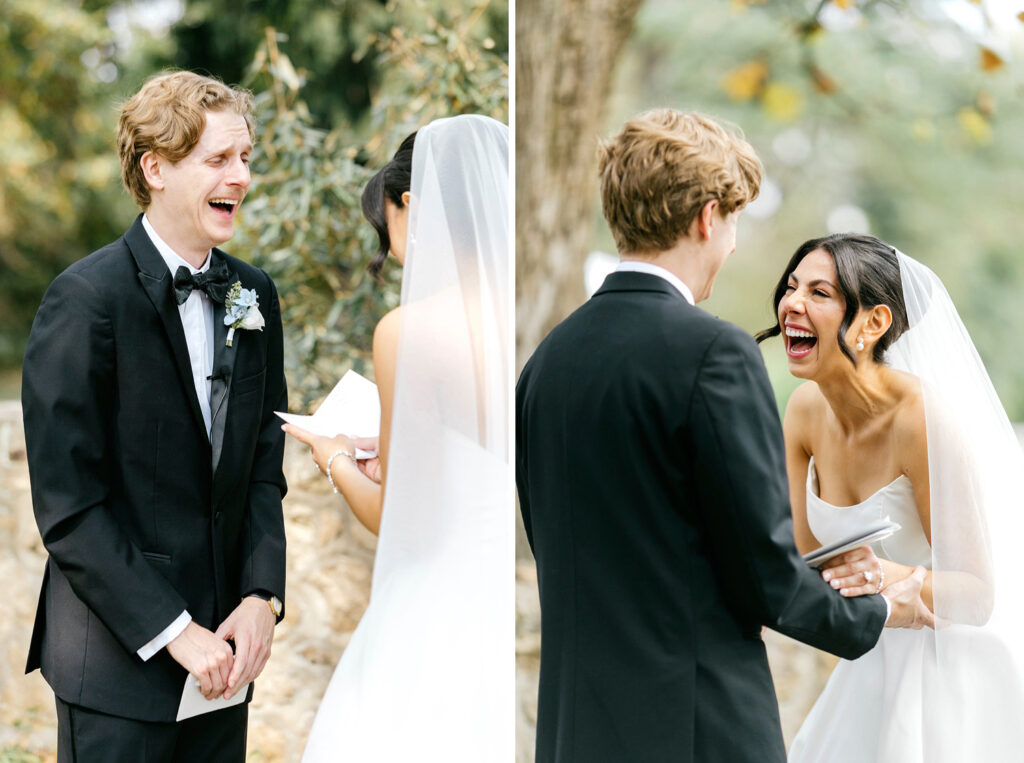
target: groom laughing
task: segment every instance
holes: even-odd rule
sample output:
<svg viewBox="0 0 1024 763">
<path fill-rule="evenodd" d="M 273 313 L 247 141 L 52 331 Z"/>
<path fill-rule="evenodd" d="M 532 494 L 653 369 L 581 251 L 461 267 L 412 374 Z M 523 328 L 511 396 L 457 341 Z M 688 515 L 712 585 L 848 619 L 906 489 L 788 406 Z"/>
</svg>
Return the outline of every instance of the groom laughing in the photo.
<svg viewBox="0 0 1024 763">
<path fill-rule="evenodd" d="M 517 482 L 523 517 L 538 568 L 542 638 L 536 762 L 783 763 L 785 755 L 776 700 L 760 631 L 762 625 L 843 657 L 855 658 L 874 646 L 884 625 L 921 627 L 920 573 L 879 595 L 844 599 L 803 562 L 793 543 L 781 426 L 761 356 L 749 334 L 694 307 L 709 296 L 717 273 L 734 249 L 739 212 L 758 194 L 762 168 L 750 145 L 706 117 L 663 109 L 640 115 L 600 148 L 601 204 L 623 260 L 590 300 L 552 331 L 525 366 L 516 391 Z"/>
<path fill-rule="evenodd" d="M 187 674 L 195 675 L 206 698 L 238 696 L 263 669 L 283 606 L 285 571 L 283 436 L 272 411 L 286 409 L 280 314 L 275 286 L 265 273 L 214 248 L 232 237 L 237 210 L 249 186 L 253 133 L 250 94 L 186 71 L 152 77 L 121 109 L 118 139 L 123 181 L 143 212 L 122 237 L 69 267 L 50 286 L 36 316 L 24 361 L 22 397 L 34 512 L 48 558 L 26 670 L 40 669 L 57 696 L 58 761 L 244 761 L 247 711 L 245 703 L 175 722 Z"/>
</svg>

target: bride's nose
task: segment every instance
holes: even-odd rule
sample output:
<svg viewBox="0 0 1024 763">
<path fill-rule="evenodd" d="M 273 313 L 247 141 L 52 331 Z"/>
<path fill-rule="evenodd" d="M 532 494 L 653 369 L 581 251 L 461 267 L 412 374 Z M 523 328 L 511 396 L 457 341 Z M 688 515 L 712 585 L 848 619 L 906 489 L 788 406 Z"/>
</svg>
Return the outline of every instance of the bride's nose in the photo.
<svg viewBox="0 0 1024 763">
<path fill-rule="evenodd" d="M 804 314 L 804 301 L 795 290 L 783 296 L 779 306 L 779 315 L 783 316 L 789 313 Z"/>
</svg>

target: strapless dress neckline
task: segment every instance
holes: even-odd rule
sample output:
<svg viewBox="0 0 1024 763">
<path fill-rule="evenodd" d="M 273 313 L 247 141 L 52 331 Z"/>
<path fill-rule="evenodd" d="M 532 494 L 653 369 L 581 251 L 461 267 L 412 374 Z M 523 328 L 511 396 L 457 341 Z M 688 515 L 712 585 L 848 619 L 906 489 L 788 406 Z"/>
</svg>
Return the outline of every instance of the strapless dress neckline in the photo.
<svg viewBox="0 0 1024 763">
<path fill-rule="evenodd" d="M 901 474 L 888 484 L 880 488 L 863 500 L 854 504 L 843 506 L 839 506 L 826 501 L 820 497 L 820 483 L 814 463 L 814 457 L 811 456 L 808 468 L 808 483 L 807 487 L 808 493 L 829 508 L 840 510 L 847 509 L 855 509 L 869 503 L 885 492 L 895 488 L 903 481 L 913 490 L 909 479 L 905 474 Z"/>
<path fill-rule="evenodd" d="M 819 497 L 820 487 L 813 456 L 809 461 L 806 488 L 806 516 L 811 533 L 823 546 L 854 536 L 883 519 L 889 519 L 900 524 L 902 529 L 889 538 L 871 544 L 877 556 L 906 565 L 931 567 L 931 548 L 922 527 L 916 505 L 912 483 L 905 475 L 901 475 L 860 502 L 847 506 L 835 506 Z"/>
</svg>

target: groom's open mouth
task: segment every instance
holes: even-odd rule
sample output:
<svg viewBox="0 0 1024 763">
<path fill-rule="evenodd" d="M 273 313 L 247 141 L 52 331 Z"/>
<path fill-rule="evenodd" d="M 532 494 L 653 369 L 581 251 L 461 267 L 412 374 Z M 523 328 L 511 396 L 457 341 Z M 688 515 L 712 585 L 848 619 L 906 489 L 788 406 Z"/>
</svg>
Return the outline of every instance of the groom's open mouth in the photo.
<svg viewBox="0 0 1024 763">
<path fill-rule="evenodd" d="M 224 197 L 212 199 L 208 203 L 217 215 L 228 219 L 232 218 L 239 205 L 241 200 L 231 198 Z"/>
<path fill-rule="evenodd" d="M 801 358 L 807 356 L 818 342 L 817 337 L 811 332 L 801 327 L 794 327 L 786 325 L 785 330 L 787 355 L 792 358 Z"/>
</svg>

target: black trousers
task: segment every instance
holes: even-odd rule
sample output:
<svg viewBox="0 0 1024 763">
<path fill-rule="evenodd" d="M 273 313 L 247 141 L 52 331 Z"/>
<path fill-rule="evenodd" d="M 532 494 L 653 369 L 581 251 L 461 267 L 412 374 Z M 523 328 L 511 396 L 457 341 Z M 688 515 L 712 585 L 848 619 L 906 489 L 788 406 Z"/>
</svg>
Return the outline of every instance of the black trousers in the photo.
<svg viewBox="0 0 1024 763">
<path fill-rule="evenodd" d="M 56 699 L 58 726 L 58 763 L 245 763 L 248 704 L 243 704 L 193 717 L 180 722 L 150 722 L 112 716 Z"/>
</svg>

